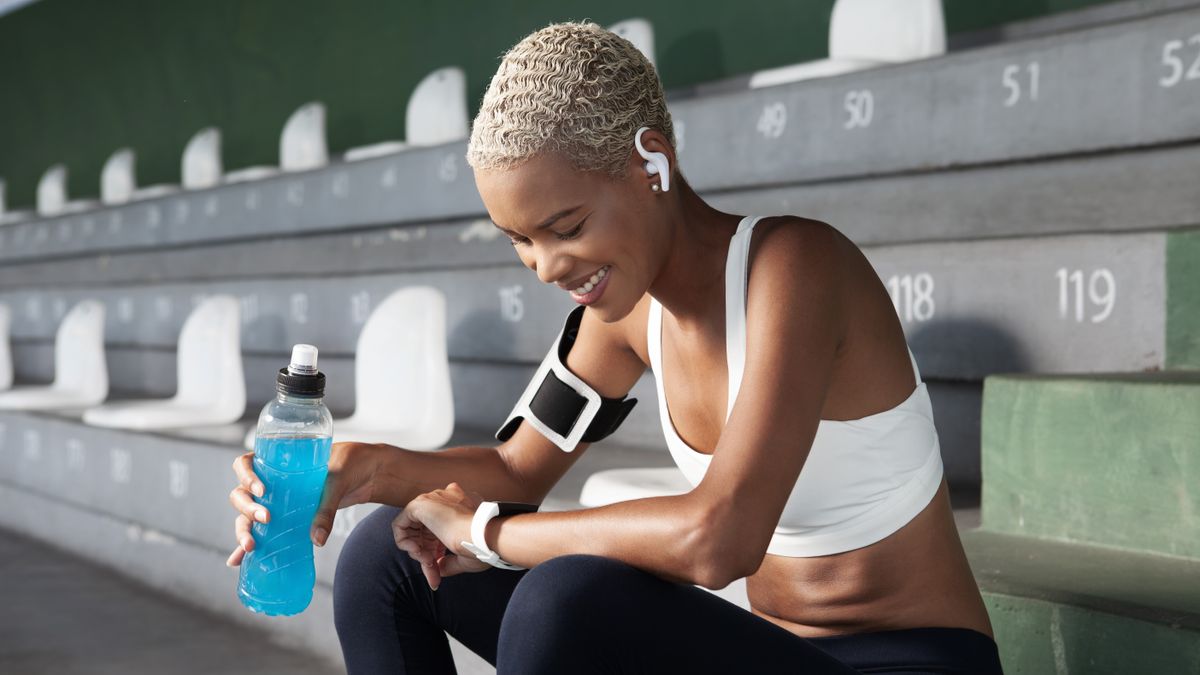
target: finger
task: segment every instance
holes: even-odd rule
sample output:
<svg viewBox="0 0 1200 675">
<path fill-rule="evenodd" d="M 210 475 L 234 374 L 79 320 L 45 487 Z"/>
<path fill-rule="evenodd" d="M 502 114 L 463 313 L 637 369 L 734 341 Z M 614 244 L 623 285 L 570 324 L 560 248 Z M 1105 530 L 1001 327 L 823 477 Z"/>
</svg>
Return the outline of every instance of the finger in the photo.
<svg viewBox="0 0 1200 675">
<path fill-rule="evenodd" d="M 441 584 L 442 576 L 436 561 L 428 564 L 422 564 L 422 570 L 429 586 L 432 590 L 436 591 Z"/>
<path fill-rule="evenodd" d="M 439 559 L 438 564 L 439 573 L 442 578 L 450 577 L 461 573 L 468 572 L 477 571 L 476 569 L 468 568 L 464 563 L 461 556 L 450 554 L 444 556 Z"/>
<path fill-rule="evenodd" d="M 239 485 L 232 490 L 229 495 L 229 501 L 234 507 L 248 518 L 258 522 L 265 523 L 269 522 L 270 516 L 269 511 L 263 506 L 255 501 L 245 487 Z"/>
<path fill-rule="evenodd" d="M 229 567 L 238 567 L 242 562 L 246 553 L 242 547 L 237 546 L 226 561 L 226 565 Z"/>
<path fill-rule="evenodd" d="M 341 483 L 338 472 L 330 472 L 326 477 L 320 501 L 310 529 L 310 538 L 316 546 L 324 546 L 332 529 L 337 511 L 345 490 Z"/>
<path fill-rule="evenodd" d="M 399 549 L 408 552 L 413 559 L 423 565 L 433 565 L 436 561 L 436 557 L 432 548 L 417 541 L 409 538 L 397 540 L 396 544 Z"/>
<path fill-rule="evenodd" d="M 253 466 L 253 461 L 254 453 L 250 452 L 239 456 L 234 461 L 233 468 L 242 486 L 246 488 L 255 495 L 261 497 L 265 494 L 265 487 L 254 471 Z"/>
<path fill-rule="evenodd" d="M 248 518 L 244 515 L 239 515 L 235 521 L 235 536 L 241 548 L 248 552 L 254 549 L 255 543 L 251 530 L 251 524 Z"/>
</svg>

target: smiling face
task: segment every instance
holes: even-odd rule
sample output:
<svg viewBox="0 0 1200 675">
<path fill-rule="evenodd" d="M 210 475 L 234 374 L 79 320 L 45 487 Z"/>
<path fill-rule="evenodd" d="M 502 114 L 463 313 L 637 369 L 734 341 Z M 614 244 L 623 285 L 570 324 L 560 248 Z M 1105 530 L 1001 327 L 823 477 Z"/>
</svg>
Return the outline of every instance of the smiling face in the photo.
<svg viewBox="0 0 1200 675">
<path fill-rule="evenodd" d="M 647 189 L 645 172 L 629 172 L 630 178 L 615 178 L 601 172 L 576 170 L 565 158 L 555 153 L 543 153 L 512 169 L 475 171 L 476 186 L 494 224 L 510 238 L 522 263 L 537 274 L 542 283 L 555 284 L 566 294 L 597 276 L 603 293 L 589 305 L 603 321 L 612 323 L 627 315 L 647 291 L 661 264 L 662 228 L 653 227 L 661 216 L 654 193 Z"/>
</svg>

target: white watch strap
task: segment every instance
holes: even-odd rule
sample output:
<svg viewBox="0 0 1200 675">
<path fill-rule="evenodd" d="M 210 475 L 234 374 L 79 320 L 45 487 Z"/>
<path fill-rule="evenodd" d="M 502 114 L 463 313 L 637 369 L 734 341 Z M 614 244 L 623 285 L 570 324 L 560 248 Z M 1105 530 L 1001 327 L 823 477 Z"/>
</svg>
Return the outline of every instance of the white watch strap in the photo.
<svg viewBox="0 0 1200 675">
<path fill-rule="evenodd" d="M 473 553 L 478 559 L 495 567 L 511 570 L 521 570 L 525 568 L 503 561 L 498 554 L 487 546 L 485 537 L 486 525 L 493 518 L 499 514 L 499 506 L 496 502 L 486 501 L 480 504 L 473 516 L 471 527 L 472 542 L 464 541 L 460 542 L 462 546 Z"/>
</svg>

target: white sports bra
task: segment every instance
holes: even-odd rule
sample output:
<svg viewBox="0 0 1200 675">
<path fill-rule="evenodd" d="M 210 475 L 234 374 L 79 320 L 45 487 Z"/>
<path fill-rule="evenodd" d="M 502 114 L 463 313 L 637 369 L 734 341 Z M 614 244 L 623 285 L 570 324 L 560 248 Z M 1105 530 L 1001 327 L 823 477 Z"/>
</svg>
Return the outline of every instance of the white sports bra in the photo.
<svg viewBox="0 0 1200 675">
<path fill-rule="evenodd" d="M 766 551 L 771 554 L 793 557 L 823 556 L 863 547 L 885 538 L 915 517 L 928 504 L 939 487 L 943 472 L 940 448 L 927 389 L 921 379 L 915 358 L 909 350 L 917 386 L 906 400 L 890 410 L 847 421 L 821 420 L 808 456 Z M 745 308 L 748 254 L 752 231 L 759 218 L 744 217 L 730 243 L 726 269 L 726 344 L 729 387 L 727 421 L 741 384 L 745 358 Z M 688 481 L 695 487 L 704 476 L 711 461 L 711 455 L 695 451 L 678 436 L 670 418 L 662 381 L 661 338 L 662 306 L 652 298 L 648 318 L 648 352 L 655 375 L 661 422 L 669 451 Z"/>
</svg>

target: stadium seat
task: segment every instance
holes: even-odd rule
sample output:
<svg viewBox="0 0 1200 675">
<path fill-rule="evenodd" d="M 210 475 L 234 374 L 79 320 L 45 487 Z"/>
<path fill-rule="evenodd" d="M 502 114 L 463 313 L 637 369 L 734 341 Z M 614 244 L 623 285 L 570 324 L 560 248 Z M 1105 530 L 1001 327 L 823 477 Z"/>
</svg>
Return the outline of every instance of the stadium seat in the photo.
<svg viewBox="0 0 1200 675">
<path fill-rule="evenodd" d="M 221 133 L 217 127 L 207 127 L 194 134 L 185 148 L 182 159 L 182 182 L 185 189 L 202 189 L 214 187 L 221 182 L 223 170 L 221 154 Z"/>
<path fill-rule="evenodd" d="M 68 170 L 64 164 L 57 164 L 46 170 L 39 181 L 37 192 L 37 213 L 42 216 L 49 216 L 82 211 L 100 204 L 95 200 L 83 200 L 69 201 L 67 191 Z"/>
<path fill-rule="evenodd" d="M 629 500 L 654 497 L 684 494 L 691 491 L 692 486 L 677 467 L 660 467 L 658 468 L 622 468 L 599 471 L 590 475 L 585 482 L 580 494 L 579 500 L 583 507 L 592 508 Z"/>
<path fill-rule="evenodd" d="M 419 286 L 400 289 L 388 296 L 368 317 L 358 338 L 355 356 L 355 389 L 356 409 L 350 417 L 334 421 L 334 442 L 350 441 L 391 444 L 413 450 L 436 450 L 448 441 L 454 428 L 454 409 L 446 344 L 446 302 L 441 290 Z M 255 429 L 251 428 L 245 440 L 247 448 L 253 449 Z"/>
<path fill-rule="evenodd" d="M 94 426 L 140 430 L 152 430 L 230 424 L 240 419 L 245 412 L 246 396 L 240 345 L 240 302 L 232 296 L 222 295 L 206 298 L 189 315 L 183 326 L 178 343 L 176 368 L 178 387 L 176 395 L 169 399 L 110 403 L 84 411 L 84 423 Z"/>
<path fill-rule="evenodd" d="M 6 207 L 6 181 L 0 177 L 0 225 L 4 225 L 21 221 L 29 218 L 33 213 L 29 211 L 8 211 Z"/>
<path fill-rule="evenodd" d="M 837 75 L 893 63 L 917 60 L 942 55 L 946 50 L 946 30 L 941 0 L 837 0 L 832 10 L 829 38 L 829 58 L 760 71 L 751 76 L 748 87 L 756 88 Z"/>
<path fill-rule="evenodd" d="M 13 370 L 10 347 L 10 333 L 11 311 L 7 305 L 0 304 L 0 391 L 11 389 L 13 378 Z"/>
<path fill-rule="evenodd" d="M 132 200 L 146 199 L 176 192 L 179 187 L 165 184 L 138 188 L 136 182 L 136 154 L 131 148 L 122 148 L 113 153 L 105 163 L 101 176 L 101 201 L 106 205 L 114 205 L 126 203 Z"/>
<path fill-rule="evenodd" d="M 398 152 L 410 147 L 437 145 L 464 139 L 469 135 L 469 125 L 466 95 L 466 76 L 461 68 L 451 66 L 435 70 L 422 79 L 414 89 L 407 103 L 405 122 L 406 137 L 404 141 L 389 141 L 353 148 L 345 152 L 343 157 L 347 161 L 356 161 Z"/>
<path fill-rule="evenodd" d="M 652 24 L 648 20 L 640 18 L 633 18 L 618 22 L 608 26 L 608 30 L 629 41 L 643 53 L 652 65 L 656 65 L 654 36 Z"/>
<path fill-rule="evenodd" d="M 0 393 L 0 410 L 45 410 L 89 407 L 101 403 L 108 395 L 108 378 L 104 347 L 104 328 L 105 312 L 104 305 L 94 300 L 84 300 L 75 305 L 65 316 L 57 331 L 54 350 L 55 377 L 51 385 L 16 387 Z"/>
<path fill-rule="evenodd" d="M 285 125 L 280 138 L 280 167 L 257 166 L 236 170 L 225 175 L 225 182 L 234 183 L 255 180 L 278 174 L 281 170 L 285 172 L 309 170 L 325 166 L 328 162 L 325 128 L 326 114 L 324 104 L 319 102 L 310 102 L 299 107 L 289 118 Z"/>
</svg>

